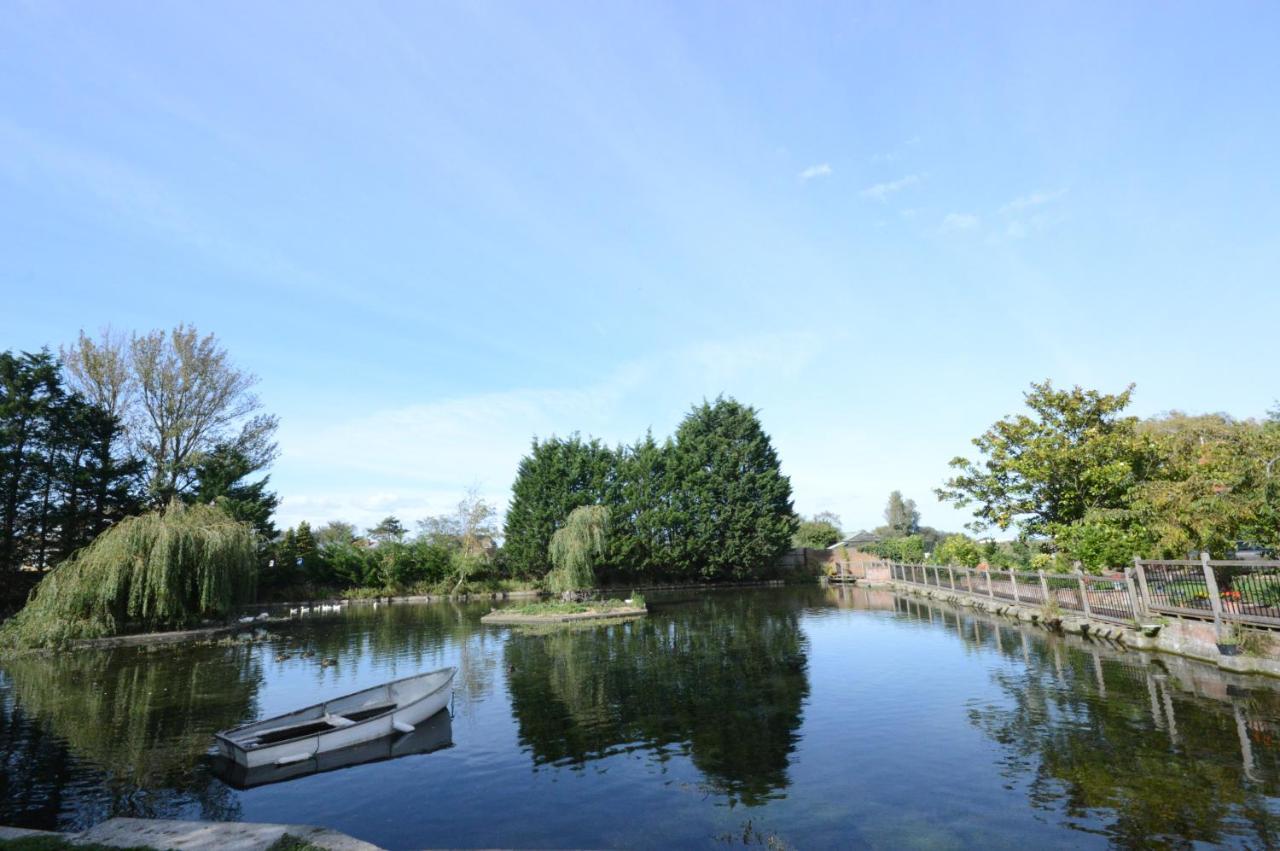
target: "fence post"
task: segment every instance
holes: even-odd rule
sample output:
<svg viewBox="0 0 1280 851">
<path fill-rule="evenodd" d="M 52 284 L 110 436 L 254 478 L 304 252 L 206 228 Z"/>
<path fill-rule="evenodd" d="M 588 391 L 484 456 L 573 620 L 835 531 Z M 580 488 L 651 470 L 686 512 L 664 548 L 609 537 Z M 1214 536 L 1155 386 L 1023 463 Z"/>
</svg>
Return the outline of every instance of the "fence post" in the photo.
<svg viewBox="0 0 1280 851">
<path fill-rule="evenodd" d="M 994 599 L 994 594 L 992 585 L 991 570 L 989 566 L 986 572 L 985 570 L 986 577 L 987 593 L 988 597 Z"/>
<path fill-rule="evenodd" d="M 1131 608 L 1135 620 L 1141 620 L 1145 618 L 1145 607 L 1138 594 L 1134 578 L 1134 572 L 1133 568 L 1125 568 L 1124 575 L 1131 604 Z"/>
<path fill-rule="evenodd" d="M 1043 597 L 1043 601 L 1046 606 L 1050 605 L 1050 596 L 1048 583 L 1043 569 L 1038 570 L 1038 571 Z"/>
<path fill-rule="evenodd" d="M 1082 607 L 1083 612 L 1086 618 L 1092 618 L 1088 595 L 1087 586 L 1084 577 L 1083 571 L 1080 570 L 1077 563 L 1077 578 L 1081 595 Z"/>
<path fill-rule="evenodd" d="M 1210 563 L 1208 551 L 1202 551 L 1200 558 L 1215 624 L 1220 632 L 1222 628 L 1222 613 L 1221 600 L 1215 574 Z"/>
<path fill-rule="evenodd" d="M 1145 617 L 1150 614 L 1151 596 L 1150 594 L 1144 567 L 1140 558 L 1136 556 L 1134 558 L 1134 571 L 1137 579 L 1138 589 L 1142 598 L 1142 608 Z"/>
<path fill-rule="evenodd" d="M 1020 603 L 1020 597 L 1018 591 L 1018 585 L 1015 571 L 1009 570 L 1008 572 L 1014 601 Z"/>
<path fill-rule="evenodd" d="M 950 587 L 953 592 L 956 588 L 953 568 L 948 564 L 947 568 L 949 576 Z"/>
</svg>

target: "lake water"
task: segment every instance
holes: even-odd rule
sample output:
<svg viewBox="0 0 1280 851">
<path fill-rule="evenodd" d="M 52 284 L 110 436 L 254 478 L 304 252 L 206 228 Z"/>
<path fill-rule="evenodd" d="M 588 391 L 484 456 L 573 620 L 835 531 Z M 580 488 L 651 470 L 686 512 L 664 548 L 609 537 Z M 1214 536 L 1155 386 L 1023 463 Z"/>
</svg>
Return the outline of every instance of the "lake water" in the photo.
<svg viewBox="0 0 1280 851">
<path fill-rule="evenodd" d="M 812 588 L 652 595 L 648 619 L 613 625 L 535 630 L 483 627 L 478 620 L 490 604 L 361 606 L 299 621 L 254 644 L 82 653 L 10 660 L 0 675 L 0 824 L 75 830 L 116 815 L 320 824 L 387 847 L 692 847 L 1062 848 L 1209 843 L 1256 847 L 1280 844 L 1280 697 L 1273 682 L 1233 676 L 1186 660 L 1126 653 L 883 592 Z M 362 755 L 375 761 L 245 789 L 223 782 L 209 753 L 212 732 L 390 679 L 448 665 L 459 666 L 452 711 L 405 740 Z"/>
</svg>

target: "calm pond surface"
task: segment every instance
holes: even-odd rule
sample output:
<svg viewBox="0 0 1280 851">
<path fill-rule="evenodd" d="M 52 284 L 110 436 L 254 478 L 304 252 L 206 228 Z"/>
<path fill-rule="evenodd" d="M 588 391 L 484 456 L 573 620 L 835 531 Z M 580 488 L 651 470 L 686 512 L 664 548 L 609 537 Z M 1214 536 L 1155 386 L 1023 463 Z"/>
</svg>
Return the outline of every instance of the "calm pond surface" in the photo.
<svg viewBox="0 0 1280 851">
<path fill-rule="evenodd" d="M 116 815 L 322 824 L 387 847 L 876 847 L 883 848 L 1185 846 L 1198 842 L 1261 848 L 1280 844 L 1280 701 L 1272 682 L 1233 676 L 1176 658 L 1130 654 L 880 592 L 813 588 L 652 595 L 650 618 L 630 623 L 540 631 L 480 626 L 489 603 L 363 606 L 299 621 L 254 644 L 82 653 L 11 660 L 0 673 L 0 824 L 74 830 Z M 221 781 L 208 753 L 214 731 L 413 672 L 458 665 L 453 711 L 370 762 L 242 790 Z"/>
</svg>

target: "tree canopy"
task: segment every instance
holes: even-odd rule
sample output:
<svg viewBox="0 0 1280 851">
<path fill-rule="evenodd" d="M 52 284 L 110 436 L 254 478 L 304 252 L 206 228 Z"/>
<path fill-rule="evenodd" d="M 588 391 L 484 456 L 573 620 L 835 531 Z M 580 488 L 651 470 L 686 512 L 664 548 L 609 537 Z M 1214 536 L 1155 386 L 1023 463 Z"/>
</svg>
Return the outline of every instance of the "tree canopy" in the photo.
<svg viewBox="0 0 1280 851">
<path fill-rule="evenodd" d="M 138 508 L 140 463 L 123 448 L 123 436 L 119 421 L 107 411 L 64 387 L 58 361 L 47 351 L 36 353 L 0 353 L 0 572 L 25 566 L 44 569 L 58 563 L 112 524 Z"/>
<path fill-rule="evenodd" d="M 1038 547 L 1055 556 L 1057 566 L 1078 560 L 1090 569 L 1123 566 L 1134 556 L 1186 556 L 1202 550 L 1225 557 L 1241 542 L 1274 549 L 1280 545 L 1280 416 L 1274 411 L 1264 420 L 1238 420 L 1224 414 L 1190 416 L 1176 411 L 1143 421 L 1123 413 L 1131 401 L 1132 386 L 1115 395 L 1079 388 L 1059 390 L 1046 382 L 1033 385 L 1025 397 L 1031 412 L 1002 419 L 973 441 L 983 454 L 981 460 L 954 459 L 957 474 L 938 490 L 939 497 L 958 506 L 974 506 L 975 528 L 1016 529 L 1024 547 Z"/>
<path fill-rule="evenodd" d="M 533 443 L 532 451 L 520 463 L 506 520 L 504 548 L 511 566 L 522 575 L 541 578 L 549 569 L 547 552 L 552 538 L 576 507 L 601 504 L 609 510 L 611 534 L 598 568 L 619 579 L 641 576 L 687 579 L 731 579 L 763 575 L 789 546 L 798 524 L 792 508 L 790 484 L 754 409 L 722 397 L 695 407 L 682 421 L 673 439 L 658 444 L 649 434 L 632 446 L 612 450 L 597 440 L 551 438 Z"/>
<path fill-rule="evenodd" d="M 807 519 L 800 519 L 792 540 L 793 546 L 820 549 L 829 547 L 840 541 L 842 537 L 839 518 L 827 511 Z"/>
<path fill-rule="evenodd" d="M 579 506 L 571 512 L 564 525 L 553 534 L 549 547 L 549 558 L 553 566 L 547 578 L 549 590 L 559 593 L 572 593 L 595 587 L 596 582 L 594 571 L 595 562 L 604 554 L 609 512 L 604 506 Z"/>
<path fill-rule="evenodd" d="M 169 629 L 193 625 L 206 618 L 226 616 L 236 605 L 252 601 L 257 579 L 255 534 L 248 524 L 237 522 L 215 505 L 185 505 L 176 499 L 164 509 L 122 520 L 48 574 L 34 592 L 28 605 L 0 630 L 0 642 L 11 645 L 49 646 L 73 639 L 113 635 L 130 630 Z"/>
<path fill-rule="evenodd" d="M 147 488 L 155 505 L 163 505 L 175 495 L 187 495 L 197 486 L 199 466 L 208 454 L 230 447 L 252 464 L 252 471 L 266 466 L 275 456 L 276 417 L 261 413 L 261 403 L 253 392 L 257 377 L 233 365 L 228 353 L 213 334 L 200 335 L 195 327 L 181 324 L 169 331 L 156 330 L 127 337 L 106 328 L 96 340 L 81 332 L 77 343 L 61 351 L 71 386 L 121 421 L 127 430 L 131 447 L 146 460 Z"/>
<path fill-rule="evenodd" d="M 960 456 L 950 461 L 957 474 L 937 491 L 939 498 L 961 507 L 973 506 L 978 532 L 991 525 L 1005 531 L 1016 524 L 1027 535 L 1051 534 L 1054 529 L 1082 520 L 1090 510 L 1126 508 L 1136 485 L 1148 477 L 1157 460 L 1152 439 L 1138 432 L 1136 417 L 1121 415 L 1131 400 L 1133 385 L 1116 395 L 1076 387 L 1061 391 L 1047 381 L 1033 385 L 1023 398 L 1031 412 L 1003 418 L 972 442 L 984 457 L 979 463 Z"/>
<path fill-rule="evenodd" d="M 552 437 L 543 441 L 533 440 L 530 454 L 521 459 L 514 482 L 504 530 L 506 557 L 513 570 L 520 575 L 538 577 L 545 575 L 550 568 L 548 549 L 552 536 L 574 509 L 584 505 L 613 503 L 611 488 L 618 468 L 618 454 L 597 440 L 585 440 L 575 434 L 567 438 Z"/>
<path fill-rule="evenodd" d="M 918 533 L 920 524 L 920 514 L 913 499 L 904 499 L 901 491 L 895 490 L 890 493 L 884 513 L 888 533 L 896 537 L 905 537 Z"/>
</svg>

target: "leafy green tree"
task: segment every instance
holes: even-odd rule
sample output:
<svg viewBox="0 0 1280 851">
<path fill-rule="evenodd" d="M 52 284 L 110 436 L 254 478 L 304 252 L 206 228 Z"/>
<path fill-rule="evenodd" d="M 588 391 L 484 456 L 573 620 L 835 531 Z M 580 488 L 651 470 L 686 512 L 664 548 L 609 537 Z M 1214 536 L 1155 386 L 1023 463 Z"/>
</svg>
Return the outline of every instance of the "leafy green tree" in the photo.
<svg viewBox="0 0 1280 851">
<path fill-rule="evenodd" d="M 70 639 L 115 635 L 130 628 L 161 629 L 191 625 L 203 619 L 226 615 L 238 604 L 252 601 L 257 579 L 254 533 L 248 525 L 236 522 L 215 506 L 186 506 L 175 500 L 162 512 L 154 512 L 122 521 L 46 576 L 25 608 L 0 630 L 0 646 L 53 646 Z"/>
<path fill-rule="evenodd" d="M 1005 570 L 1027 571 L 1033 568 L 1038 552 L 1029 540 L 1017 539 L 1010 541 L 997 541 L 992 538 L 981 543 L 983 561 L 993 568 Z"/>
<path fill-rule="evenodd" d="M 868 547 L 870 551 L 884 558 L 905 563 L 918 564 L 923 562 L 925 558 L 925 551 L 923 538 L 917 534 L 909 536 L 885 539 Z"/>
<path fill-rule="evenodd" d="M 1261 424 L 1255 440 L 1255 456 L 1261 471 L 1260 493 L 1256 516 L 1245 532 L 1259 544 L 1268 547 L 1274 552 L 1280 552 L 1280 404 L 1277 404 Z"/>
<path fill-rule="evenodd" d="M 1031 412 L 1002 419 L 973 441 L 983 457 L 978 463 L 959 456 L 950 463 L 957 472 L 937 493 L 939 498 L 961 507 L 974 506 L 975 530 L 994 525 L 1004 531 L 1017 524 L 1024 535 L 1042 535 L 1084 519 L 1089 510 L 1127 509 L 1136 487 L 1149 479 L 1159 459 L 1153 439 L 1139 432 L 1136 417 L 1122 415 L 1131 400 L 1132 386 L 1115 396 L 1085 389 L 1058 390 L 1047 381 L 1033 385 L 1024 398 Z"/>
<path fill-rule="evenodd" d="M 274 542 L 268 546 L 264 555 L 265 566 L 262 572 L 262 586 L 267 587 L 277 587 L 290 585 L 304 579 L 297 567 L 297 539 L 295 529 L 289 528 Z"/>
<path fill-rule="evenodd" d="M 332 580 L 350 587 L 379 587 L 381 583 L 375 558 L 377 550 L 357 546 L 350 542 L 326 544 L 323 549 L 323 557 Z"/>
<path fill-rule="evenodd" d="M 552 536 L 575 508 L 590 504 L 602 504 L 608 501 L 618 466 L 618 454 L 597 440 L 585 441 L 575 434 L 566 439 L 553 437 L 543 441 L 534 440 L 530 452 L 519 464 L 506 517 L 504 531 L 506 558 L 515 574 L 528 577 L 541 577 L 549 571 L 548 548 Z"/>
<path fill-rule="evenodd" d="M 553 567 L 547 578 L 549 590 L 567 596 L 596 586 L 594 567 L 597 560 L 605 553 L 609 512 L 605 506 L 591 506 L 581 506 L 573 510 L 562 527 L 554 533 L 550 542 L 548 555 Z"/>
<path fill-rule="evenodd" d="M 913 499 L 904 499 L 900 491 L 895 490 L 890 493 L 884 513 L 887 529 L 890 536 L 895 537 L 904 537 L 916 534 L 919 528 L 920 514 Z"/>
<path fill-rule="evenodd" d="M 1132 536 L 1132 527 L 1140 522 L 1154 540 L 1155 549 L 1166 556 L 1182 556 L 1203 550 L 1225 557 L 1241 537 L 1265 531 L 1267 524 L 1257 522 L 1267 513 L 1270 451 L 1279 454 L 1268 439 L 1268 427 L 1253 421 L 1240 421 L 1222 414 L 1190 416 L 1176 412 L 1142 423 L 1142 432 L 1156 443 L 1161 461 L 1154 476 L 1136 491 L 1132 511 L 1109 524 Z"/>
<path fill-rule="evenodd" d="M 781 471 L 779 459 L 753 408 L 722 397 L 695 407 L 678 427 L 674 444 L 673 535 L 681 569 L 687 576 L 711 579 L 734 579 L 755 576 L 769 568 L 789 546 L 798 524 L 792 506 L 790 481 Z"/>
<path fill-rule="evenodd" d="M 304 575 L 311 579 L 321 578 L 323 571 L 317 545 L 309 523 L 304 520 L 298 524 L 295 535 L 295 547 L 296 559 L 301 561 L 300 568 Z"/>
<path fill-rule="evenodd" d="M 812 518 L 800 520 L 792 540 L 793 546 L 820 549 L 824 549 L 833 545 L 842 539 L 842 533 L 837 520 L 834 524 L 830 519 L 820 519 L 818 514 Z"/>
<path fill-rule="evenodd" d="M 956 534 L 947 537 L 933 552 L 933 560 L 936 564 L 975 567 L 982 561 L 982 550 L 978 543 L 968 536 L 961 534 Z"/>
<path fill-rule="evenodd" d="M 268 490 L 269 475 L 252 482 L 246 480 L 270 464 L 271 456 L 252 458 L 240 446 L 222 441 L 201 457 L 195 467 L 193 488 L 187 501 L 217 504 L 232 517 L 241 521 L 251 523 L 263 541 L 271 541 L 277 534 L 272 518 L 279 503 L 277 494 Z"/>
<path fill-rule="evenodd" d="M 355 540 L 355 528 L 353 524 L 342 521 L 335 520 L 329 522 L 315 530 L 313 534 L 318 548 L 323 552 L 335 547 L 349 545 Z"/>
<path fill-rule="evenodd" d="M 1079 561 L 1083 567 L 1092 572 L 1121 568 L 1130 565 L 1134 556 L 1141 556 L 1149 551 L 1152 541 L 1145 528 L 1139 525 L 1117 522 L 1101 513 L 1092 513 L 1082 520 L 1067 526 L 1058 527 L 1055 544 L 1067 561 Z"/>
<path fill-rule="evenodd" d="M 395 542 L 401 542 L 407 533 L 407 530 L 399 519 L 394 516 L 388 516 L 368 531 L 369 538 L 380 543 Z"/>
</svg>

